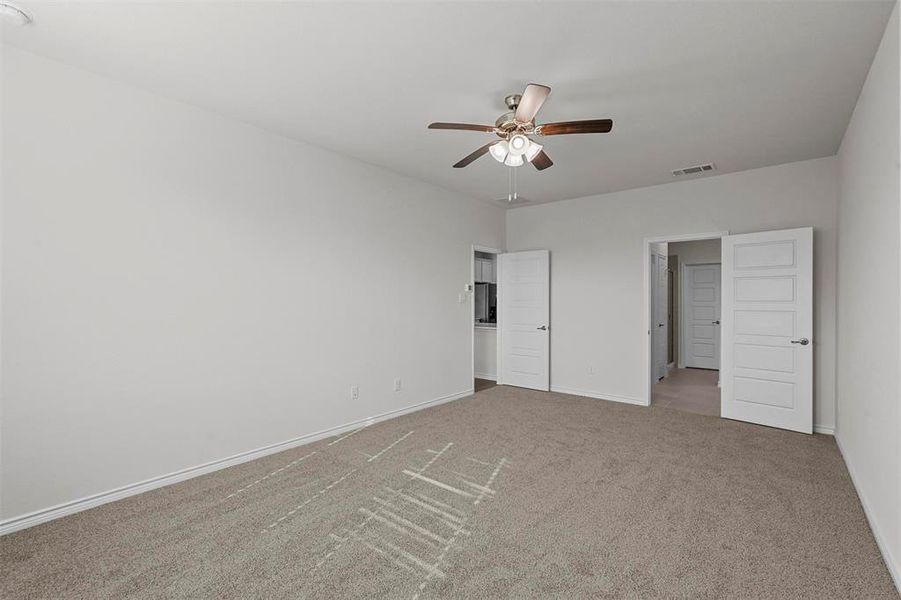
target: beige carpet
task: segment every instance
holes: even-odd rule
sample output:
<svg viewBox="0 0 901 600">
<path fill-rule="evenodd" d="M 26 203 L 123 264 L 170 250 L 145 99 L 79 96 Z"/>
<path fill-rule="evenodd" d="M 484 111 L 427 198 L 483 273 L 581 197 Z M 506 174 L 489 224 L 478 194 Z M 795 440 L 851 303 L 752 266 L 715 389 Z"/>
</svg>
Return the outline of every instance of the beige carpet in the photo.
<svg viewBox="0 0 901 600">
<path fill-rule="evenodd" d="M 3 564 L 1 598 L 589 598 L 897 598 L 833 439 L 825 436 L 809 436 L 661 408 L 645 408 L 498 386 L 461 400 L 128 499 L 4 537 L 0 542 Z"/>
</svg>

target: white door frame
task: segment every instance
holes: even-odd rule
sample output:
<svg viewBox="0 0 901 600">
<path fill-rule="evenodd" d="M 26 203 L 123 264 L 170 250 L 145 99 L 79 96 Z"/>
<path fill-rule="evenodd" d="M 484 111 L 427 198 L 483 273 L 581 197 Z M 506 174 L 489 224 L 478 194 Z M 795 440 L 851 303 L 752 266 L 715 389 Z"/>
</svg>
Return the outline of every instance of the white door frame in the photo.
<svg viewBox="0 0 901 600">
<path fill-rule="evenodd" d="M 499 249 L 490 247 L 472 244 L 470 254 L 470 270 L 469 283 L 467 288 L 468 292 L 470 308 L 470 316 L 469 321 L 471 342 L 470 347 L 470 359 L 471 373 L 470 382 L 474 387 L 475 373 L 475 352 L 474 348 L 475 342 L 475 296 L 474 292 L 475 276 L 475 251 L 498 255 L 505 251 Z M 500 341 L 500 331 L 498 327 L 496 332 L 498 345 Z M 500 290 L 500 280 L 496 273 L 496 277 L 498 288 L 498 293 Z M 498 361 L 500 357 L 500 347 L 499 344 L 497 347 Z M 496 265 L 499 265 L 500 260 L 496 260 Z M 498 380 L 500 376 L 498 371 Z"/>
<path fill-rule="evenodd" d="M 680 304 L 679 327 L 679 338 L 678 342 L 679 348 L 679 354 L 677 364 L 678 368 L 685 368 L 684 358 L 687 353 L 685 343 L 686 336 L 683 333 L 688 330 L 688 325 L 685 311 L 682 309 L 688 304 L 686 283 L 687 279 L 686 274 L 689 267 L 721 265 L 721 262 L 701 262 L 697 263 L 680 264 L 680 276 L 679 274 L 680 289 L 679 300 Z M 721 284 L 720 293 L 722 293 L 722 273 L 721 276 Z"/>
<path fill-rule="evenodd" d="M 651 286 L 651 274 L 650 263 L 651 245 L 657 243 L 671 243 L 687 241 L 695 241 L 711 239 L 719 239 L 730 233 L 727 231 L 718 231 L 690 234 L 682 234 L 662 235 L 644 238 L 642 258 L 643 264 L 643 335 L 645 339 L 643 346 L 643 363 L 645 375 L 645 388 L 643 404 L 647 406 L 651 406 L 651 400 L 653 381 L 652 345 L 651 325 L 652 321 L 652 305 L 650 300 Z M 722 365 L 722 355 L 720 362 Z"/>
</svg>

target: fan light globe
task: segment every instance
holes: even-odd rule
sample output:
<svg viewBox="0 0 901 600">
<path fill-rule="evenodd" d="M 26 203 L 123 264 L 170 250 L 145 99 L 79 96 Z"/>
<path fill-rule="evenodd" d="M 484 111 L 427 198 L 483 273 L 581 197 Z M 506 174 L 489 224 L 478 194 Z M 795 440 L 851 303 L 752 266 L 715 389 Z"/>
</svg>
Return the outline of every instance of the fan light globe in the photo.
<svg viewBox="0 0 901 600">
<path fill-rule="evenodd" d="M 493 158 L 499 162 L 504 162 L 508 154 L 508 145 L 506 141 L 501 141 L 489 147 L 489 151 Z"/>
<path fill-rule="evenodd" d="M 525 160 L 530 162 L 543 150 L 543 146 L 534 142 L 530 141 L 529 146 L 524 155 Z"/>
<path fill-rule="evenodd" d="M 515 134 L 509 139 L 508 144 L 510 154 L 517 156 L 523 155 L 528 149 L 530 142 L 528 138 L 521 134 Z"/>
<path fill-rule="evenodd" d="M 514 167 L 523 166 L 524 162 L 522 155 L 515 155 L 511 153 L 506 158 L 504 164 L 510 167 Z"/>
</svg>

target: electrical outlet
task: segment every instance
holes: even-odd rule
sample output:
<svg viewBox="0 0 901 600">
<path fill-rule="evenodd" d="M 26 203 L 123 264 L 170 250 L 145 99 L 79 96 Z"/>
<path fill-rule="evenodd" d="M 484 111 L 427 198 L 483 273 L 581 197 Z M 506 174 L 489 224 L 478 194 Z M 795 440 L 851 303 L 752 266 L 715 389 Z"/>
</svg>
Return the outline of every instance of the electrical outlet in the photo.
<svg viewBox="0 0 901 600">
<path fill-rule="evenodd" d="M 402 387 L 402 382 L 400 378 L 395 378 L 394 381 L 394 391 L 397 392 L 401 391 Z"/>
<path fill-rule="evenodd" d="M 593 366 L 588 366 L 587 371 L 588 375 L 594 375 L 595 371 Z"/>
<path fill-rule="evenodd" d="M 357 385 L 353 385 L 352 387 L 351 385 L 351 399 L 354 400 L 358 400 L 359 398 L 359 388 Z"/>
</svg>

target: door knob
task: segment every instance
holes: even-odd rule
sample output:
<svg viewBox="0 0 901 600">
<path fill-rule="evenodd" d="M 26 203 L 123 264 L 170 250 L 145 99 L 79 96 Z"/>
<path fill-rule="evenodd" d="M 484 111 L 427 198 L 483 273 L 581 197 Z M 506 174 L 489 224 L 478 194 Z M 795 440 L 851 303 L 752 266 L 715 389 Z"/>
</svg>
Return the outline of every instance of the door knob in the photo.
<svg viewBox="0 0 901 600">
<path fill-rule="evenodd" d="M 720 324 L 720 320 L 716 320 L 711 322 L 713 323 L 711 324 L 718 325 Z"/>
<path fill-rule="evenodd" d="M 805 346 L 809 344 L 810 343 L 808 338 L 803 337 L 797 340 L 791 340 L 789 341 L 793 344 L 799 344 L 803 346 Z"/>
<path fill-rule="evenodd" d="M 659 327 L 663 327 L 666 325 L 663 323 L 658 323 L 657 326 Z"/>
<path fill-rule="evenodd" d="M 547 326 L 543 325 L 536 328 L 539 330 L 545 331 L 547 330 Z"/>
</svg>

